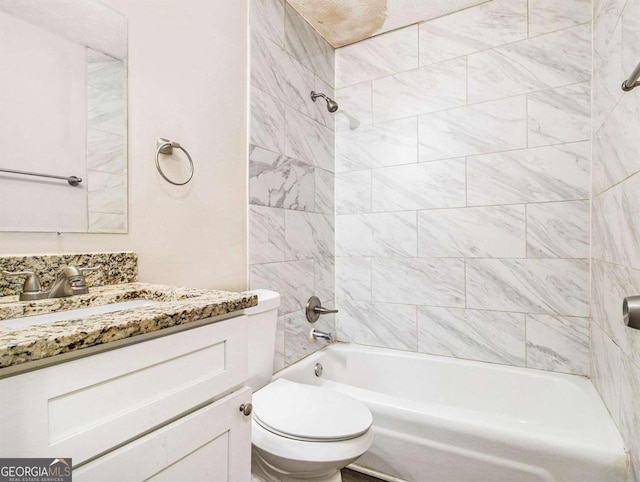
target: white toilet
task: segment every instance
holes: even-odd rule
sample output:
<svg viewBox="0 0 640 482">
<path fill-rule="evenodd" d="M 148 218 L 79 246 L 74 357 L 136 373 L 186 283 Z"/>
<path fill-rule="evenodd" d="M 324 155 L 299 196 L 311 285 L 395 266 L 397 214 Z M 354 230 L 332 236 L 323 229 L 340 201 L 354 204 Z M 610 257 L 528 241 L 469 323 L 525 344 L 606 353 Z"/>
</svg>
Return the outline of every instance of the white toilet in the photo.
<svg viewBox="0 0 640 482">
<path fill-rule="evenodd" d="M 252 455 L 252 476 L 254 480 L 285 482 L 306 481 L 341 482 L 340 469 L 359 458 L 372 444 L 372 414 L 363 403 L 345 395 L 320 387 L 302 384 L 281 378 L 269 384 L 272 372 L 277 322 L 277 309 L 280 303 L 279 293 L 267 290 L 255 290 L 250 292 L 258 295 L 259 306 L 244 311 L 249 315 L 249 379 L 247 384 L 253 388 Z"/>
</svg>

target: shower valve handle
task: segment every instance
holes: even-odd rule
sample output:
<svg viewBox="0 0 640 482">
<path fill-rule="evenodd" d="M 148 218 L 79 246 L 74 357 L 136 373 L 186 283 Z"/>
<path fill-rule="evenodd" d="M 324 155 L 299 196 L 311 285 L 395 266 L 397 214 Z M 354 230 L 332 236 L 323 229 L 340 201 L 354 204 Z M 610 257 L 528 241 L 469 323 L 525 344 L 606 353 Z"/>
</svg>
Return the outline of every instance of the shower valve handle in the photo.
<svg viewBox="0 0 640 482">
<path fill-rule="evenodd" d="M 317 307 L 315 307 L 313 311 L 321 315 L 327 314 L 331 314 L 338 313 L 338 310 L 333 310 L 325 308 L 321 306 Z"/>
<path fill-rule="evenodd" d="M 307 319 L 310 323 L 314 323 L 318 321 L 320 315 L 338 313 L 338 310 L 333 310 L 325 308 L 321 306 L 321 301 L 317 296 L 312 296 L 308 301 L 306 308 L 306 315 Z"/>
</svg>

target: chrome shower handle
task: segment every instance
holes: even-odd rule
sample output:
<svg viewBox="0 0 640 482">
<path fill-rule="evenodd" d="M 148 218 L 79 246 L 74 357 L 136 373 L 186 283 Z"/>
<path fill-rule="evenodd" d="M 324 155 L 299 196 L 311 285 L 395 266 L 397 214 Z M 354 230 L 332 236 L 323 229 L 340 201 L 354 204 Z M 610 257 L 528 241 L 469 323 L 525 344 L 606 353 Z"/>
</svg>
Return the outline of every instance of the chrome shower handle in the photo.
<svg viewBox="0 0 640 482">
<path fill-rule="evenodd" d="M 333 310 L 325 308 L 321 306 L 313 308 L 313 311 L 321 315 L 327 314 L 331 314 L 338 313 L 338 310 Z"/>
<path fill-rule="evenodd" d="M 318 321 L 320 315 L 338 313 L 338 310 L 333 310 L 325 308 L 321 306 L 321 301 L 317 296 L 312 296 L 308 301 L 307 305 L 305 310 L 307 319 L 310 323 L 314 323 Z"/>
</svg>

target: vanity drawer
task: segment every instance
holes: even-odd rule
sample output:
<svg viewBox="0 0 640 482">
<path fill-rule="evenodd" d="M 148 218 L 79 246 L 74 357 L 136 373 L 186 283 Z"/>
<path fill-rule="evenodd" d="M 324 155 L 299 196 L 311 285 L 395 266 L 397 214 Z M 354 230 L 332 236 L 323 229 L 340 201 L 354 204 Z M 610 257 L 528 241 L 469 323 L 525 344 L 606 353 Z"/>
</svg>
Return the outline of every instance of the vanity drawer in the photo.
<svg viewBox="0 0 640 482">
<path fill-rule="evenodd" d="M 247 379 L 247 316 L 238 317 L 192 329 L 5 379 L 0 380 L 0 455 L 4 457 L 72 457 L 74 466 L 135 438 L 176 418 L 198 406 L 218 398 L 240 386 Z"/>
</svg>

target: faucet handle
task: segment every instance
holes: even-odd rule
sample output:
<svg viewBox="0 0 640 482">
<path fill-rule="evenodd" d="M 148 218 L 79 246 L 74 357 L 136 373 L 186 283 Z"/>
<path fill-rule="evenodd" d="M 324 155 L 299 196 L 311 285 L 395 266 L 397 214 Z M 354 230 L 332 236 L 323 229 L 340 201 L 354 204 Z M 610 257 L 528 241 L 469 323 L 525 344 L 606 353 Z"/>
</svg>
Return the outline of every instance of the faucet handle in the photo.
<svg viewBox="0 0 640 482">
<path fill-rule="evenodd" d="M 47 293 L 42 291 L 41 284 L 38 275 L 31 271 L 24 271 L 14 272 L 2 271 L 2 273 L 5 277 L 10 278 L 21 276 L 25 276 L 26 277 L 20 297 L 20 301 L 27 301 L 45 298 Z"/>
<path fill-rule="evenodd" d="M 320 315 L 338 313 L 338 310 L 334 310 L 325 308 L 321 306 L 321 301 L 317 296 L 312 296 L 308 301 L 305 310 L 306 315 L 307 319 L 310 323 L 314 323 L 318 321 Z"/>
<path fill-rule="evenodd" d="M 88 273 L 94 272 L 100 270 L 102 267 L 102 265 L 96 265 L 98 266 L 88 267 L 82 267 L 78 268 L 82 275 L 86 275 Z"/>
</svg>

